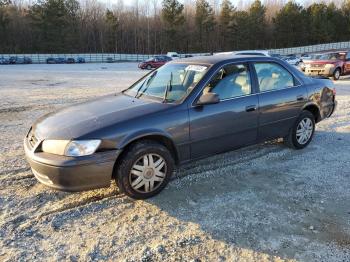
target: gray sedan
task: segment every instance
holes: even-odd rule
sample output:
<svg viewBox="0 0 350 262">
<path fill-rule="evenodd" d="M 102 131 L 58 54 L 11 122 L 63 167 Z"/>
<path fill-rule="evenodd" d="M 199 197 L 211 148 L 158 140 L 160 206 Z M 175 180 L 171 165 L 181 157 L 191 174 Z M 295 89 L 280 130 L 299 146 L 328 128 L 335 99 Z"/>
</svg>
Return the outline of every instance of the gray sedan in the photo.
<svg viewBox="0 0 350 262">
<path fill-rule="evenodd" d="M 283 138 L 286 145 L 295 149 L 301 149 L 307 146 L 312 139 L 315 129 L 315 124 L 332 115 L 336 106 L 334 86 L 330 80 L 311 78 L 306 76 L 284 61 L 270 57 L 216 55 L 218 56 L 190 58 L 172 61 L 148 74 L 121 93 L 105 96 L 92 101 L 76 105 L 41 117 L 33 124 L 24 140 L 25 153 L 34 174 L 39 181 L 50 187 L 67 191 L 77 191 L 109 186 L 112 179 L 115 179 L 120 190 L 130 197 L 142 199 L 154 196 L 164 188 L 172 175 L 175 166 L 186 162 L 276 138 Z"/>
</svg>

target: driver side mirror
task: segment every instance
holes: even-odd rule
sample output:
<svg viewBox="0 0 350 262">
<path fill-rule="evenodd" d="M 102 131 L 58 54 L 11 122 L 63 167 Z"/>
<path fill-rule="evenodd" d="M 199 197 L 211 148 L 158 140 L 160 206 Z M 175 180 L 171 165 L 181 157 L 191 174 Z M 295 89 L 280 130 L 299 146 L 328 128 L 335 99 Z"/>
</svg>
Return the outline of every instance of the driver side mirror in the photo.
<svg viewBox="0 0 350 262">
<path fill-rule="evenodd" d="M 200 106 L 204 105 L 215 104 L 219 103 L 220 101 L 218 94 L 210 92 L 204 94 L 203 93 L 197 102 L 196 105 Z"/>
</svg>

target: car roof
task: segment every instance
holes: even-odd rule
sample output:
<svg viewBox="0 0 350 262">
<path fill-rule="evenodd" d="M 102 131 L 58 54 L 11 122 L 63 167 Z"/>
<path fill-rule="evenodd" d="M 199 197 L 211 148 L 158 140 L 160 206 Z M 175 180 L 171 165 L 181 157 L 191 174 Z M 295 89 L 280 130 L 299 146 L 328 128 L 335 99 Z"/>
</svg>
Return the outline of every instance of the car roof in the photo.
<svg viewBox="0 0 350 262">
<path fill-rule="evenodd" d="M 267 56 L 251 55 L 216 55 L 212 56 L 201 56 L 186 58 L 175 60 L 173 60 L 167 63 L 174 64 L 174 63 L 181 64 L 195 64 L 212 66 L 219 67 L 231 63 L 243 63 L 251 61 L 256 62 L 275 62 L 279 64 L 283 64 L 284 67 L 288 68 L 290 72 L 300 80 L 306 77 L 302 72 L 295 67 L 290 65 L 286 62 L 278 58 L 271 57 Z"/>
<path fill-rule="evenodd" d="M 280 60 L 272 57 L 271 57 L 256 55 L 232 55 L 218 54 L 220 55 L 205 56 L 201 56 L 185 58 L 178 60 L 174 60 L 169 63 L 186 63 L 191 64 L 189 63 L 200 64 L 214 65 L 216 64 L 229 62 L 252 61 L 250 60 L 259 61 L 278 61 Z"/>
</svg>

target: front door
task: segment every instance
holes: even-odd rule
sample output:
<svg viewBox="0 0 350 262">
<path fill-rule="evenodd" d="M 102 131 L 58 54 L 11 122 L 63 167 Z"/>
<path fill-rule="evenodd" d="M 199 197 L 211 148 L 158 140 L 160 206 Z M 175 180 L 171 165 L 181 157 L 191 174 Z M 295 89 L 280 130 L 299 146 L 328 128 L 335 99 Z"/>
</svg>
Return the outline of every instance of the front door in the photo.
<svg viewBox="0 0 350 262">
<path fill-rule="evenodd" d="M 200 106 L 191 106 L 189 110 L 190 122 L 191 155 L 192 159 L 198 158 L 240 147 L 255 142 L 257 138 L 258 118 L 258 96 L 252 92 L 252 83 L 248 65 L 242 64 L 229 64 L 218 70 L 214 77 L 209 82 L 202 92 L 202 94 L 206 92 L 212 92 L 218 94 L 220 99 L 220 103 Z"/>
</svg>

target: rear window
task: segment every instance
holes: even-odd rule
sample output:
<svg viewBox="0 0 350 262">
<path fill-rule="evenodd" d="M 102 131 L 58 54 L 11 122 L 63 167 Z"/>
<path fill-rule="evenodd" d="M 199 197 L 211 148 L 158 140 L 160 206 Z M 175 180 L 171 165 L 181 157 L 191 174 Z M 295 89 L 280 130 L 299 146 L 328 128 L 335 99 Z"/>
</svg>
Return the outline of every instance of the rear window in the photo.
<svg viewBox="0 0 350 262">
<path fill-rule="evenodd" d="M 295 85 L 294 81 L 294 77 L 284 68 L 278 64 L 271 62 L 260 62 L 254 64 L 258 79 L 260 92 L 264 92 L 268 91 L 284 89 Z"/>
</svg>

